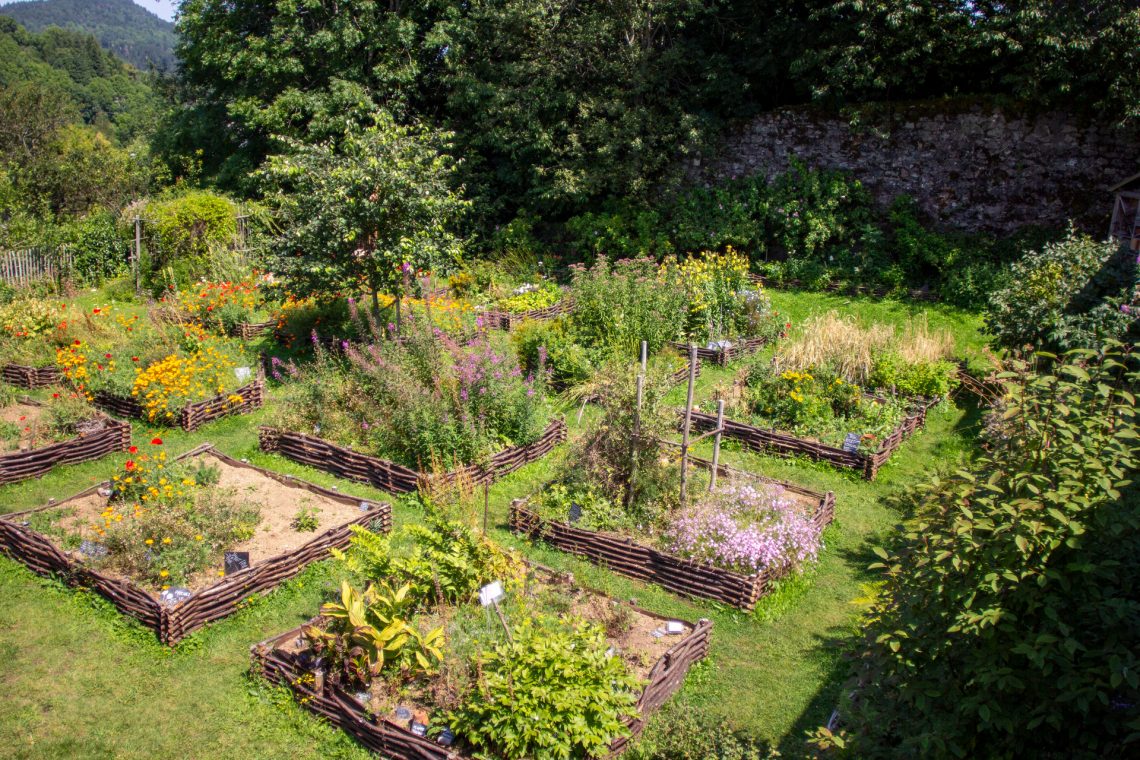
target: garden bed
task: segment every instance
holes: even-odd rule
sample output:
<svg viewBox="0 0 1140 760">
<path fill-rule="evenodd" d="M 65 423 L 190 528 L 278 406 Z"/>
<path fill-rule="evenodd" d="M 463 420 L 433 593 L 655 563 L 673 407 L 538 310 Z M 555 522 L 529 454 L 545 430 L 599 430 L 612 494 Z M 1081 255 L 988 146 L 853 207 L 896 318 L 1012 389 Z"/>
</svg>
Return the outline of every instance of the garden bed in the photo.
<svg viewBox="0 0 1140 760">
<path fill-rule="evenodd" d="M 274 331 L 277 325 L 275 320 L 253 323 L 242 322 L 233 327 L 229 332 L 231 336 L 246 340 L 254 338 L 270 332 Z"/>
<path fill-rule="evenodd" d="M 573 308 L 572 300 L 568 297 L 564 297 L 561 301 L 550 306 L 516 313 L 509 312 L 497 309 L 490 309 L 482 313 L 483 326 L 489 329 L 510 330 L 522 323 L 529 320 L 549 320 L 571 312 Z"/>
<path fill-rule="evenodd" d="M 824 461 L 836 466 L 858 470 L 866 480 L 873 480 L 879 470 L 908 437 L 925 425 L 927 411 L 942 400 L 915 399 L 913 406 L 899 425 L 881 441 L 877 449 L 871 452 L 853 451 L 786 433 L 767 429 L 728 419 L 724 420 L 724 436 L 739 441 L 749 448 L 767 454 L 786 457 L 804 456 L 817 461 Z M 717 416 L 695 411 L 691 412 L 693 429 L 698 432 L 715 430 L 717 421 Z"/>
<path fill-rule="evenodd" d="M 770 342 L 768 338 L 761 337 L 735 339 L 713 343 L 713 348 L 697 346 L 697 357 L 702 361 L 708 361 L 723 366 L 744 356 L 757 352 Z M 689 344 L 674 341 L 671 346 L 688 357 L 691 348 Z"/>
<path fill-rule="evenodd" d="M 398 723 L 395 717 L 375 717 L 354 695 L 336 686 L 328 685 L 317 691 L 310 671 L 303 662 L 301 641 L 303 625 L 251 647 L 253 668 L 271 682 L 290 688 L 302 706 L 347 732 L 365 747 L 395 760 L 464 760 L 468 757 L 452 746 L 446 746 L 435 739 L 413 733 L 407 722 Z M 637 718 L 624 719 L 631 736 L 617 738 L 610 744 L 611 757 L 628 749 L 630 740 L 641 732 L 649 718 L 680 688 L 691 666 L 705 657 L 709 650 L 713 623 L 703 619 L 695 624 L 657 615 L 630 604 L 629 608 L 636 617 L 650 623 L 650 627 L 669 622 L 680 622 L 686 630 L 681 638 L 653 660 L 644 678 L 645 684 L 636 704 Z M 561 583 L 572 584 L 572 576 L 555 576 L 551 571 L 544 571 Z"/>
<path fill-rule="evenodd" d="M 549 544 L 563 551 L 578 555 L 612 571 L 645 582 L 654 583 L 682 596 L 709 599 L 746 610 L 753 609 L 757 601 L 771 591 L 771 582 L 779 578 L 766 569 L 756 573 L 746 574 L 691 560 L 650 547 L 624 536 L 579 528 L 571 524 L 548 519 L 527 508 L 527 499 L 517 499 L 511 503 L 509 522 L 512 531 Z M 813 502 L 811 521 L 821 531 L 834 520 L 834 493 L 821 493 L 761 476 L 721 466 L 717 468 L 719 476 L 781 486 L 800 500 Z M 691 458 L 690 463 L 711 469 L 712 462 Z"/>
<path fill-rule="evenodd" d="M 98 459 L 110 453 L 126 451 L 131 444 L 131 428 L 129 423 L 115 420 L 100 414 L 98 416 L 81 424 L 75 437 L 30 449 L 0 453 L 0 486 L 44 475 L 58 465 L 74 464 Z M 42 405 L 26 398 L 21 404 L 37 407 Z"/>
<path fill-rule="evenodd" d="M 471 465 L 439 474 L 423 472 L 377 457 L 364 454 L 317 437 L 268 427 L 259 427 L 259 443 L 262 451 L 277 453 L 293 461 L 320 469 L 342 478 L 371 485 L 394 494 L 415 492 L 423 480 L 438 479 L 448 482 L 463 478 L 477 484 L 493 482 L 527 464 L 541 459 L 556 446 L 566 440 L 567 428 L 563 420 L 553 420 L 539 438 L 531 443 L 506 449 L 492 456 L 486 465 Z"/>
<path fill-rule="evenodd" d="M 249 413 L 261 407 L 264 402 L 264 380 L 260 378 L 229 393 L 224 393 L 204 401 L 188 404 L 179 411 L 177 417 L 177 426 L 187 431 L 193 431 L 207 423 L 226 416 Z M 94 395 L 93 403 L 109 413 L 122 418 L 148 420 L 147 414 L 141 403 L 133 397 L 118 395 L 103 391 L 97 391 Z M 239 396 L 241 401 L 233 401 L 230 396 Z"/>
<path fill-rule="evenodd" d="M 0 551 L 43 575 L 59 574 L 71 585 L 90 587 L 109 599 L 119 610 L 155 630 L 162 642 L 172 645 L 208 623 L 234 613 L 246 598 L 269 590 L 297 574 L 309 564 L 325 558 L 331 548 L 343 548 L 349 543 L 351 525 L 367 525 L 385 533 L 391 529 L 391 505 L 370 503 L 233 459 L 205 444 L 175 459 L 212 458 L 222 471 L 221 485 L 250 489 L 264 502 L 263 508 L 273 513 L 257 530 L 266 534 L 259 544 L 281 550 L 272 556 L 264 549 L 259 553 L 255 539 L 233 549 L 249 552 L 249 566 L 214 582 L 198 581 L 188 597 L 169 605 L 160 596 L 132 579 L 89 567 L 81 558 L 81 552 L 64 550 L 56 540 L 29 527 L 36 515 L 53 510 L 70 510 L 75 516 L 97 515 L 107 503 L 110 481 L 91 487 L 64 501 L 0 517 Z M 287 545 L 293 540 L 281 526 L 293 515 L 302 497 L 321 506 L 323 532 L 295 547 Z"/>
<path fill-rule="evenodd" d="M 5 364 L 0 371 L 0 375 L 4 382 L 27 389 L 35 389 L 56 385 L 62 382 L 63 376 L 59 368 L 53 365 L 40 368 L 15 364 Z"/>
</svg>

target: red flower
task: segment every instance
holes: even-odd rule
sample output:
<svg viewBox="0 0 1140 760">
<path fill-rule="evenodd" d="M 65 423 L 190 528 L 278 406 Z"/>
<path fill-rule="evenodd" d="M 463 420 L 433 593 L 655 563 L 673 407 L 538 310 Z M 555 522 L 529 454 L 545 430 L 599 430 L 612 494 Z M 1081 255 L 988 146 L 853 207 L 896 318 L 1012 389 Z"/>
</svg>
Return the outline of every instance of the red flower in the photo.
<svg viewBox="0 0 1140 760">
<path fill-rule="evenodd" d="M 137 356 L 131 358 L 132 362 L 138 362 L 139 360 Z"/>
<path fill-rule="evenodd" d="M 97 364 L 97 369 L 101 371 L 103 370 L 103 368 L 102 364 Z"/>
<path fill-rule="evenodd" d="M 93 308 L 93 312 L 94 314 L 98 314 L 102 311 L 98 308 Z"/>
<path fill-rule="evenodd" d="M 106 353 L 105 356 L 105 358 L 110 359 L 112 358 L 112 354 L 108 353 Z"/>
<path fill-rule="evenodd" d="M 52 398 L 54 398 L 58 399 L 60 396 L 60 394 L 58 393 L 53 393 Z"/>
<path fill-rule="evenodd" d="M 162 445 L 163 443 L 162 439 L 157 437 L 156 437 L 151 440 L 151 444 L 154 445 Z"/>
<path fill-rule="evenodd" d="M 81 345 L 81 340 L 77 339 L 76 338 L 73 345 L 77 346 Z"/>
<path fill-rule="evenodd" d="M 26 416 L 20 416 L 18 421 L 24 421 L 26 418 Z"/>
<path fill-rule="evenodd" d="M 132 470 L 135 466 L 135 462 L 132 460 L 128 460 L 125 465 L 126 470 Z"/>
<path fill-rule="evenodd" d="M 139 447 L 132 445 L 128 448 L 129 453 L 133 454 L 137 453 Z"/>
</svg>

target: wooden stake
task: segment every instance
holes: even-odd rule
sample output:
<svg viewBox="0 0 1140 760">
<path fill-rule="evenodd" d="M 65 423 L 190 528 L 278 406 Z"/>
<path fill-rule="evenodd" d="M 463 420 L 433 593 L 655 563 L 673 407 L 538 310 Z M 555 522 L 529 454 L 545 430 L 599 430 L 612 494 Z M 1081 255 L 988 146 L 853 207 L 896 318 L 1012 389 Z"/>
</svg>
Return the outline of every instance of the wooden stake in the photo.
<svg viewBox="0 0 1140 760">
<path fill-rule="evenodd" d="M 484 504 L 483 527 L 483 535 L 486 536 L 488 524 L 489 506 L 489 487 L 490 479 L 484 482 Z"/>
<path fill-rule="evenodd" d="M 513 647 L 514 643 L 514 640 L 506 620 L 500 609 L 497 601 L 493 601 L 492 605 L 502 624 L 506 633 L 508 640 Z"/>
<path fill-rule="evenodd" d="M 640 435 L 640 416 L 643 402 L 644 382 L 644 375 L 639 374 L 636 379 L 636 403 L 633 424 L 633 429 L 630 441 L 630 449 L 631 467 L 630 474 L 627 484 L 625 498 L 625 505 L 628 510 L 632 502 L 634 493 L 637 470 L 637 445 Z"/>
<path fill-rule="evenodd" d="M 697 349 L 696 345 L 691 345 L 688 381 L 685 411 L 682 435 L 680 486 L 680 504 L 685 505 L 687 501 L 687 470 L 689 451 L 689 443 L 692 415 L 692 408 L 696 375 L 697 359 Z"/>
<path fill-rule="evenodd" d="M 134 253 L 132 265 L 135 282 L 135 290 L 137 296 L 141 291 L 140 271 L 141 257 L 141 220 L 137 215 L 134 219 L 135 235 L 135 240 Z"/>
<path fill-rule="evenodd" d="M 719 463 L 719 458 L 724 422 L 724 411 L 725 401 L 722 399 L 718 401 L 716 431 L 714 443 L 710 481 L 708 490 L 711 492 L 715 489 L 717 478 Z"/>
<path fill-rule="evenodd" d="M 644 375 L 647 371 L 648 343 L 647 341 L 641 341 L 641 348 L 640 358 L 641 366 L 641 374 Z"/>
</svg>

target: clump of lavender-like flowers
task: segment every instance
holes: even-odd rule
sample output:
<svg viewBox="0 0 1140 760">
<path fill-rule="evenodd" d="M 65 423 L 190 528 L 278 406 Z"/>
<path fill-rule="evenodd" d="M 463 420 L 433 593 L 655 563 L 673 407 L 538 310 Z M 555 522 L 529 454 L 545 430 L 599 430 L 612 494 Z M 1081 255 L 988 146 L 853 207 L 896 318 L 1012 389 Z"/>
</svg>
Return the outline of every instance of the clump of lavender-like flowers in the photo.
<svg viewBox="0 0 1140 760">
<path fill-rule="evenodd" d="M 779 575 L 816 558 L 820 547 L 820 530 L 813 524 L 809 511 L 785 495 L 781 486 L 732 485 L 720 488 L 708 495 L 672 523 L 664 537 L 668 551 L 697 561 L 708 562 L 727 569 L 750 573 L 766 570 Z"/>
</svg>

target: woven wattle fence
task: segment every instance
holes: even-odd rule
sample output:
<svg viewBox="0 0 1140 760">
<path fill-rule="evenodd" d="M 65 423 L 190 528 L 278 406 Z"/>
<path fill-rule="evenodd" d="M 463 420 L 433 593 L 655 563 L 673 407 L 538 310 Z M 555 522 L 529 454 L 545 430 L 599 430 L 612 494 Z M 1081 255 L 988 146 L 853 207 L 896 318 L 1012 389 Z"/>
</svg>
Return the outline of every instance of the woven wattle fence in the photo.
<svg viewBox="0 0 1140 760">
<path fill-rule="evenodd" d="M 767 338 L 757 337 L 753 338 L 744 338 L 728 341 L 729 345 L 711 348 L 697 346 L 697 355 L 700 360 L 714 363 L 723 366 L 744 356 L 757 352 L 769 342 Z M 690 349 L 690 345 L 682 342 L 671 342 L 670 346 L 688 356 Z"/>
<path fill-rule="evenodd" d="M 127 451 L 131 441 L 131 428 L 129 423 L 116 420 L 100 415 L 87 432 L 82 432 L 73 438 L 30 450 L 0 454 L 0 486 L 44 475 L 56 466 L 72 464 L 98 459 L 110 453 Z"/>
<path fill-rule="evenodd" d="M 393 760 L 467 760 L 467 756 L 454 747 L 446 747 L 431 738 L 418 736 L 406 728 L 388 720 L 374 718 L 353 696 L 337 687 L 328 684 L 320 691 L 315 690 L 309 671 L 301 663 L 300 653 L 285 651 L 283 646 L 301 636 L 302 626 L 255 645 L 251 649 L 253 669 L 269 681 L 291 689 L 304 708 L 315 713 L 349 734 L 366 748 Z M 614 740 L 610 746 L 610 757 L 615 757 L 627 749 L 632 738 L 640 734 L 649 718 L 680 688 L 690 668 L 708 654 L 713 626 L 710 621 L 702 619 L 695 624 L 686 623 L 692 630 L 660 657 L 652 667 L 636 706 L 639 717 L 625 719 L 632 735 Z M 635 611 L 662 621 L 677 620 L 657 615 L 631 605 Z M 314 618 L 305 625 L 317 623 Z"/>
<path fill-rule="evenodd" d="M 865 479 L 873 480 L 878 471 L 909 436 L 924 426 L 928 409 L 939 403 L 941 399 L 916 399 L 910 411 L 896 429 L 881 441 L 878 448 L 874 452 L 851 451 L 802 438 L 789 434 L 761 428 L 727 419 L 724 422 L 724 436 L 739 441 L 749 448 L 767 454 L 785 457 L 805 456 L 814 460 L 827 462 L 836 466 L 860 471 Z M 694 411 L 692 413 L 692 428 L 698 432 L 715 430 L 717 419 L 715 415 Z"/>
<path fill-rule="evenodd" d="M 177 415 L 177 425 L 184 430 L 193 431 L 207 423 L 226 416 L 250 413 L 264 404 L 264 379 L 258 379 L 229 393 L 224 393 L 207 400 L 190 404 L 182 408 Z M 97 391 L 94 396 L 94 404 L 105 411 L 120 418 L 147 420 L 146 410 L 138 400 L 132 397 L 121 396 L 103 391 Z M 230 399 L 231 394 L 238 396 L 242 399 L 236 402 Z"/>
<path fill-rule="evenodd" d="M 90 588 L 109 599 L 119 610 L 155 630 L 161 642 L 171 645 L 209 623 L 232 614 L 249 597 L 266 592 L 299 573 L 310 563 L 325 559 L 332 548 L 346 548 L 351 537 L 350 525 L 361 525 L 380 532 L 390 532 L 392 523 L 391 508 L 387 503 L 374 503 L 357 518 L 322 533 L 298 548 L 257 563 L 246 569 L 229 575 L 173 606 L 163 605 L 155 595 L 128 579 L 116 578 L 88 567 L 79 559 L 62 550 L 47 537 L 29 528 L 27 518 L 35 513 L 65 507 L 72 502 L 89 497 L 111 486 L 108 481 L 85 490 L 66 500 L 32 510 L 6 515 L 0 519 L 0 551 L 41 575 L 58 575 L 71 585 Z M 182 459 L 207 453 L 233 467 L 250 469 L 288 486 L 346 504 L 359 505 L 361 500 L 315 485 L 235 460 L 205 444 L 176 458 Z"/>
<path fill-rule="evenodd" d="M 377 457 L 364 454 L 314 436 L 267 427 L 259 427 L 259 443 L 262 451 L 277 453 L 293 461 L 319 469 L 345 479 L 368 484 L 394 494 L 416 492 L 421 482 L 430 481 L 448 483 L 460 479 L 477 484 L 493 482 L 525 465 L 542 458 L 567 438 L 567 429 L 564 421 L 556 419 L 551 421 L 541 436 L 532 443 L 503 450 L 491 457 L 487 465 L 477 464 L 438 474 L 417 471 L 405 466 Z"/>
<path fill-rule="evenodd" d="M 5 383 L 28 389 L 34 389 L 51 386 L 61 383 L 63 378 L 62 374 L 58 367 L 51 365 L 39 368 L 15 364 L 6 364 L 0 370 L 0 375 Z"/>
<path fill-rule="evenodd" d="M 559 549 L 585 558 L 596 564 L 619 574 L 645 582 L 654 583 L 674 593 L 687 597 L 709 599 L 747 610 L 753 609 L 758 600 L 770 592 L 772 583 L 781 576 L 765 570 L 757 573 L 746 574 L 683 558 L 642 544 L 628 538 L 579 528 L 567 523 L 548 520 L 526 507 L 527 499 L 517 499 L 510 505 L 509 526 L 512 531 L 549 544 Z M 778 486 L 818 502 L 812 513 L 812 522 L 821 531 L 834 520 L 835 498 L 832 492 L 822 493 L 719 465 L 718 473 L 726 477 L 744 478 Z M 691 458 L 690 463 L 712 469 L 710 461 Z"/>
<path fill-rule="evenodd" d="M 229 334 L 240 339 L 247 340 L 269 333 L 275 330 L 277 324 L 275 320 L 255 323 L 241 322 L 229 330 Z"/>
<path fill-rule="evenodd" d="M 573 308 L 573 301 L 566 295 L 560 302 L 547 307 L 516 313 L 493 309 L 487 310 L 481 314 L 484 327 L 489 329 L 510 330 L 528 320 L 549 320 L 571 312 Z"/>
</svg>

